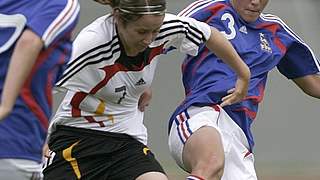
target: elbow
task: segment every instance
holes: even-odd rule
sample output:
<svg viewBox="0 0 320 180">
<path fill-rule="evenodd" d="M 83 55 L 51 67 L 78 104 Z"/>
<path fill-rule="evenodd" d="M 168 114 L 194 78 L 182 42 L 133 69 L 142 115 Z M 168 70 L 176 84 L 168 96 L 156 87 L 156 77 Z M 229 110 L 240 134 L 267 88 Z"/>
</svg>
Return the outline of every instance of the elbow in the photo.
<svg viewBox="0 0 320 180">
<path fill-rule="evenodd" d="M 300 86 L 300 90 L 301 88 L 303 92 L 308 95 L 315 98 L 320 99 L 320 82 L 318 83 L 314 83 L 310 84 L 307 86 Z"/>
<path fill-rule="evenodd" d="M 18 46 L 21 48 L 26 48 L 26 49 L 34 47 L 33 48 L 41 49 L 43 46 L 44 45 L 43 42 L 40 37 L 30 30 L 25 30 L 24 32 L 19 39 L 17 43 L 17 47 Z"/>
<path fill-rule="evenodd" d="M 320 75 L 315 74 L 313 75 L 307 75 L 307 76 L 295 79 L 294 80 L 294 81 L 303 92 L 308 95 L 315 98 L 320 99 Z"/>
<path fill-rule="evenodd" d="M 309 91 L 304 90 L 304 94 L 305 93 L 310 96 L 315 98 L 320 99 L 320 89 L 316 89 L 312 90 L 307 90 Z"/>
</svg>

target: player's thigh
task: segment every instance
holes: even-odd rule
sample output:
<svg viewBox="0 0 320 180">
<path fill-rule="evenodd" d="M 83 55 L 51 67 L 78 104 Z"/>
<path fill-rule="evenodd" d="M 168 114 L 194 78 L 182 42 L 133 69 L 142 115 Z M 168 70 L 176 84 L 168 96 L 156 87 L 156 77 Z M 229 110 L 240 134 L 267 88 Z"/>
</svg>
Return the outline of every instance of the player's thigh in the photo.
<svg viewBox="0 0 320 180">
<path fill-rule="evenodd" d="M 182 114 L 177 115 L 171 128 L 169 135 L 169 146 L 170 152 L 172 156 L 175 160 L 179 166 L 187 171 L 190 171 L 190 165 L 196 160 L 201 160 L 210 154 L 214 153 L 218 153 L 223 161 L 223 148 L 222 141 L 220 135 L 220 130 L 218 125 L 218 121 L 220 118 L 220 111 L 215 108 L 208 106 L 203 107 L 191 107 L 181 113 Z"/>
<path fill-rule="evenodd" d="M 223 167 L 224 161 L 224 153 L 223 146 L 220 134 L 215 127 L 208 126 L 204 126 L 194 132 L 187 141 L 184 147 L 182 156 L 183 162 L 188 169 L 193 169 L 199 166 L 207 166 L 211 165 L 217 167 L 214 169 L 219 169 Z"/>
<path fill-rule="evenodd" d="M 146 173 L 145 173 L 141 175 L 137 178 L 135 179 L 138 180 L 151 180 L 149 179 L 156 180 L 168 180 L 167 176 L 164 174 L 160 172 L 148 172 Z"/>
</svg>

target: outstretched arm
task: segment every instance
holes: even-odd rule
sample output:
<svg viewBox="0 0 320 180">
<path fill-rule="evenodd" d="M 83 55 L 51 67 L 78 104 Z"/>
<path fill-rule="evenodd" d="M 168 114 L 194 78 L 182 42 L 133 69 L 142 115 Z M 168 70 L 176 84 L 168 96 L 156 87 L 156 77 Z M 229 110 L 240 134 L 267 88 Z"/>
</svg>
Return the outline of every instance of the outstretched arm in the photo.
<svg viewBox="0 0 320 180">
<path fill-rule="evenodd" d="M 212 29 L 210 39 L 206 42 L 206 46 L 218 57 L 220 58 L 234 70 L 238 76 L 238 77 L 235 88 L 230 90 L 229 91 L 230 94 L 222 98 L 223 103 L 222 101 L 221 105 L 222 107 L 228 105 L 241 101 L 242 99 L 246 97 L 250 78 L 250 71 L 248 67 L 240 57 L 235 50 L 232 45 L 217 29 L 213 28 Z"/>
<path fill-rule="evenodd" d="M 15 103 L 17 97 L 35 62 L 38 56 L 40 51 L 43 47 L 43 41 L 33 32 L 27 29 L 22 33 L 22 34 L 15 46 L 15 48 L 11 58 L 8 71 L 6 77 L 3 90 L 1 97 L 0 108 L 0 120 L 4 119 L 11 111 Z"/>
<path fill-rule="evenodd" d="M 313 75 L 309 75 L 302 77 L 293 79 L 293 80 L 300 89 L 301 89 L 307 94 L 313 97 L 320 99 L 320 76 L 319 74 L 315 74 Z"/>
</svg>

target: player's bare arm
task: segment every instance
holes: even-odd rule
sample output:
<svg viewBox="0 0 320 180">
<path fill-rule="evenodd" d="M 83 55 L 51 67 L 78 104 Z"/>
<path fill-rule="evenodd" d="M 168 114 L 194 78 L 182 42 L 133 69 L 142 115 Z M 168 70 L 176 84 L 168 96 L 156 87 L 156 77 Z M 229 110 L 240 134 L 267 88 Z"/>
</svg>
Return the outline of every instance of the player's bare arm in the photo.
<svg viewBox="0 0 320 180">
<path fill-rule="evenodd" d="M 293 80 L 299 88 L 303 90 L 304 92 L 310 96 L 320 99 L 320 75 L 318 74 L 312 74 L 314 75 L 309 75 L 302 77 L 294 79 Z"/>
<path fill-rule="evenodd" d="M 39 53 L 43 46 L 43 41 L 35 33 L 30 30 L 26 30 L 22 35 L 18 41 L 15 48 L 9 67 L 2 94 L 0 110 L 0 120 L 6 117 L 11 111 L 18 95 L 34 64 L 35 63 Z"/>
<path fill-rule="evenodd" d="M 144 112 L 146 107 L 149 106 L 150 102 L 152 98 L 152 90 L 150 87 L 146 89 L 142 94 L 139 99 L 138 104 L 138 109 L 142 112 Z"/>
</svg>

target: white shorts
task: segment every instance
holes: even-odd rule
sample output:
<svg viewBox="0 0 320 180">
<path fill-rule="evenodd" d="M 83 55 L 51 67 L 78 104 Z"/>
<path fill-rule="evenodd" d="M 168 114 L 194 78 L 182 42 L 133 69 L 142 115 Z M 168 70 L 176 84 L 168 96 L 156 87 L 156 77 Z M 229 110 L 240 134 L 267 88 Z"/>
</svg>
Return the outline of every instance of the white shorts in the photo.
<svg viewBox="0 0 320 180">
<path fill-rule="evenodd" d="M 181 168 L 185 169 L 182 159 L 182 154 L 184 145 L 187 140 L 195 131 L 204 126 L 208 126 L 216 128 L 220 134 L 222 139 L 225 156 L 225 165 L 222 180 L 256 180 L 257 178 L 254 166 L 254 155 L 248 150 L 249 146 L 245 135 L 242 130 L 229 116 L 220 106 L 210 107 L 211 106 L 197 107 L 192 106 L 185 112 L 178 115 L 172 125 L 169 136 L 169 148 L 172 156 Z"/>
<path fill-rule="evenodd" d="M 5 159 L 0 159 L 0 179 L 7 180 L 42 180 L 43 176 L 41 172 L 42 171 L 41 169 L 42 165 L 36 162 L 31 160 L 21 159 L 7 159 L 3 158 Z"/>
</svg>

